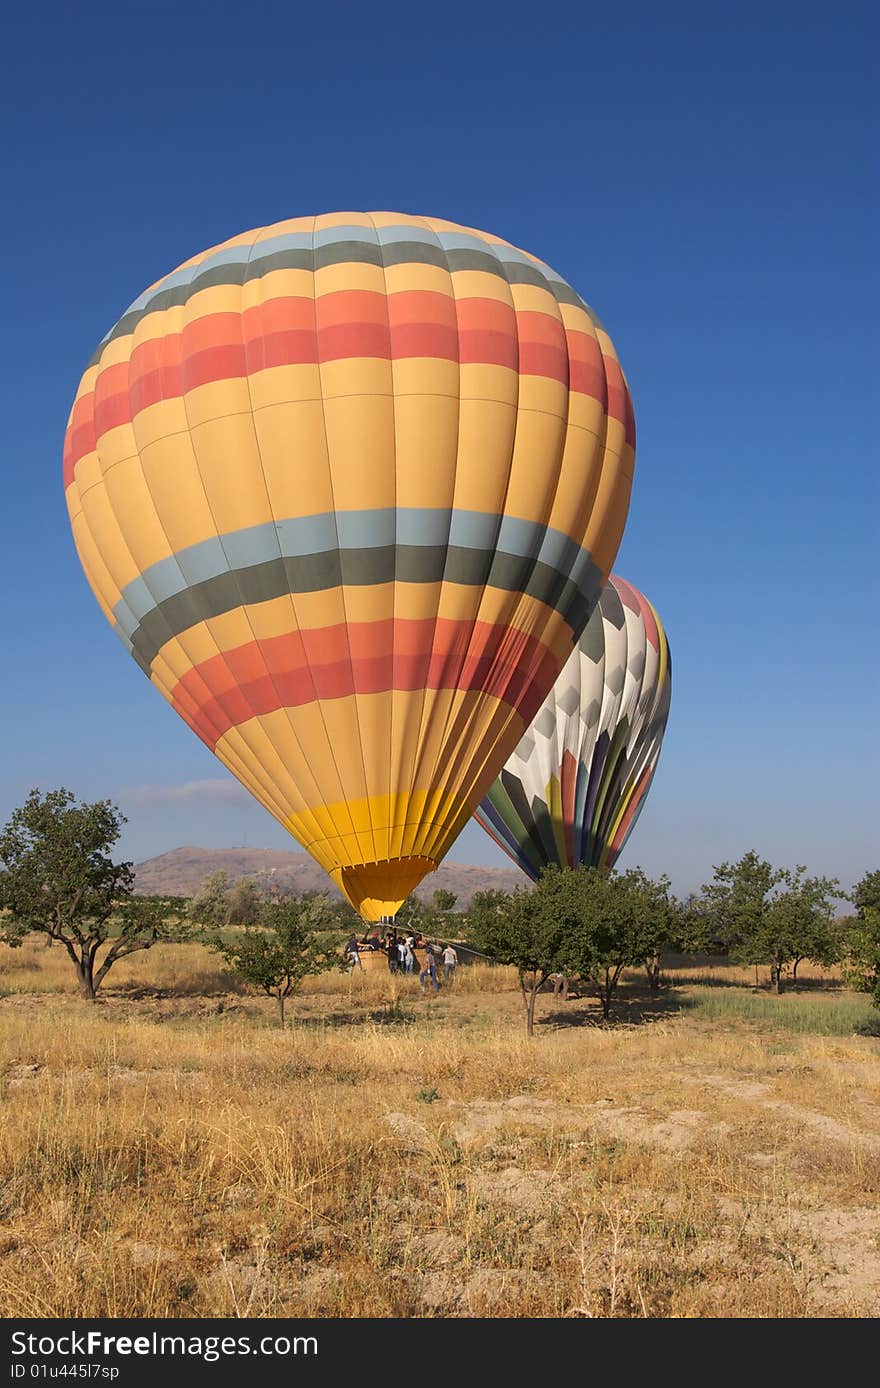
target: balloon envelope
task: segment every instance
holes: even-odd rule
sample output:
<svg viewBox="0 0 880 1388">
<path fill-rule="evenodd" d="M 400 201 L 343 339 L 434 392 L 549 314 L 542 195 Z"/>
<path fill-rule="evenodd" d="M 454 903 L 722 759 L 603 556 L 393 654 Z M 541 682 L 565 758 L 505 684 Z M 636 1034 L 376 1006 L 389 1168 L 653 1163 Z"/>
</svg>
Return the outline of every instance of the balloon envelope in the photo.
<svg viewBox="0 0 880 1388">
<path fill-rule="evenodd" d="M 474 816 L 507 853 L 534 880 L 546 865 L 612 867 L 638 819 L 656 768 L 669 711 L 671 694 L 671 662 L 667 637 L 654 609 L 642 593 L 613 574 L 580 640 L 546 700 Z"/>
<path fill-rule="evenodd" d="M 113 627 L 151 681 L 212 751 L 315 858 L 368 919 L 392 911 L 449 848 L 552 684 L 589 616 L 617 550 L 626 515 L 634 460 L 633 420 L 628 393 L 610 339 L 578 295 L 545 264 L 496 237 L 445 221 L 388 213 L 343 213 L 292 220 L 245 233 L 190 260 L 139 296 L 102 342 L 80 383 L 65 441 L 65 488 L 75 540 L 88 580 Z"/>
</svg>

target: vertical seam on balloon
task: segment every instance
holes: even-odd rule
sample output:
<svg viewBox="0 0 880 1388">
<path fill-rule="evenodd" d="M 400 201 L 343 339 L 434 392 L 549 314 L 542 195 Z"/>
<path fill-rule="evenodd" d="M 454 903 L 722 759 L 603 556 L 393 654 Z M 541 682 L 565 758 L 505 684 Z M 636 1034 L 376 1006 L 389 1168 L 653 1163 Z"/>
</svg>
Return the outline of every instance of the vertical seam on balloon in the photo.
<svg viewBox="0 0 880 1388">
<path fill-rule="evenodd" d="M 473 788 L 485 777 L 485 770 L 496 747 L 504 744 L 509 736 L 511 727 L 520 716 L 515 708 L 508 704 L 508 712 L 501 719 L 487 753 L 480 762 L 471 764 L 470 789 L 463 799 L 470 801 L 473 797 Z M 525 592 L 540 555 L 540 544 L 530 559 L 529 566 L 517 591 L 511 593 L 503 605 L 503 620 L 508 632 L 523 608 Z M 547 489 L 549 493 L 542 519 L 545 534 L 548 526 L 561 470 L 567 436 L 571 394 L 570 387 L 570 373 L 567 372 L 566 417 L 563 426 L 561 444 L 556 462 L 556 485 Z M 505 515 L 516 455 L 517 437 L 521 414 L 519 406 L 520 392 L 520 346 L 518 321 L 515 316 L 517 353 L 517 405 L 513 444 L 501 515 Z M 492 668 L 496 670 L 503 650 L 515 644 L 505 634 L 494 654 Z M 516 311 L 513 288 L 503 261 L 492 246 L 508 286 L 514 315 Z M 523 627 L 516 626 L 518 642 L 521 638 L 520 633 L 533 634 L 535 627 L 535 615 L 533 611 Z M 514 676 L 516 666 L 512 664 L 507 679 L 499 697 L 501 701 L 506 702 L 504 696 Z M 558 302 L 545 278 L 545 285 L 559 312 Z M 549 617 L 549 624 L 554 625 L 559 619 L 556 615 Z M 490 587 L 491 568 L 485 587 Z"/>
<path fill-rule="evenodd" d="M 140 564 L 136 561 L 129 540 L 113 502 L 102 468 L 101 473 L 101 485 L 105 501 L 115 524 L 118 534 L 135 570 L 142 579 L 147 590 L 155 602 L 157 597 L 142 572 Z M 169 549 L 168 539 L 152 498 L 144 473 L 137 436 L 136 415 L 131 422 L 131 427 L 135 440 L 135 455 L 140 469 L 145 491 L 149 497 L 157 523 L 165 538 Z M 155 683 L 168 702 L 173 704 L 171 697 L 171 688 L 160 673 L 154 670 L 152 661 L 148 678 L 151 683 Z M 131 369 L 132 353 L 137 337 L 132 333 L 131 346 L 125 363 L 126 373 L 126 390 L 130 395 L 131 385 Z M 172 642 L 176 636 L 166 622 L 165 627 Z M 96 440 L 96 452 L 100 466 L 100 455 L 98 447 L 100 440 Z M 185 582 L 185 578 L 178 564 L 181 580 Z M 100 366 L 95 381 L 96 388 L 100 373 Z"/>
<path fill-rule="evenodd" d="M 461 702 L 453 716 L 456 703 L 453 695 L 446 711 L 442 735 L 437 744 L 443 751 L 448 770 L 440 780 L 435 780 L 439 764 L 435 758 L 431 785 L 446 800 L 450 795 L 455 775 L 461 785 L 461 751 L 464 747 L 469 733 L 473 735 L 475 723 L 480 716 L 476 708 Z M 487 589 L 492 586 L 490 582 L 502 526 L 505 517 L 519 422 L 519 337 L 510 282 L 500 258 L 491 243 L 486 240 L 486 248 L 495 258 L 503 272 L 500 277 L 506 286 L 514 319 L 514 336 L 517 358 L 514 376 L 516 388 L 513 437 L 506 481 L 497 511 L 497 521 L 489 569 L 483 582 L 463 656 L 459 663 L 459 670 L 463 670 L 469 659 L 474 635 L 478 627 Z M 432 833 L 426 837 L 426 844 L 430 845 L 430 855 L 439 861 L 462 826 L 455 828 L 455 816 L 449 823 L 431 825 Z M 449 256 L 438 234 L 437 239 L 447 264 L 457 323 L 459 322 L 456 287 Z M 498 624 L 505 622 L 511 598 L 503 599 Z M 456 462 L 458 473 L 458 450 L 460 446 L 461 384 L 459 390 L 459 433 L 457 441 Z M 459 337 L 459 382 L 461 382 L 461 346 Z M 493 723 L 500 706 L 497 702 L 491 717 Z M 460 804 L 472 797 L 455 795 Z M 498 742 L 497 736 L 492 739 L 490 754 Z M 442 853 L 437 850 L 438 840 L 445 845 Z M 455 487 L 453 493 L 453 511 L 455 500 Z"/>
<path fill-rule="evenodd" d="M 583 793 L 583 808 L 579 832 L 578 859 L 583 862 L 586 856 L 589 826 L 586 814 L 589 794 L 590 763 L 595 752 L 601 726 L 602 702 L 607 662 L 606 609 L 611 584 L 610 580 L 602 589 L 594 614 L 600 624 L 602 636 L 602 648 L 598 673 L 598 711 L 595 723 L 585 728 L 579 750 L 579 767 L 583 769 L 584 784 Z M 583 663 L 588 657 L 581 645 L 586 631 L 579 640 L 577 648 L 580 656 L 580 688 L 581 692 L 579 714 L 583 717 L 583 692 L 584 684 Z M 615 590 L 611 589 L 615 594 L 615 600 L 619 601 Z"/>
<path fill-rule="evenodd" d="M 283 824 L 283 807 L 277 797 L 277 788 L 271 785 L 260 764 L 260 755 L 253 739 L 254 726 L 258 727 L 261 738 L 266 739 L 265 732 L 256 720 L 257 716 L 249 699 L 244 695 L 245 701 L 251 709 L 254 725 L 237 724 L 233 736 L 242 743 L 254 761 L 254 769 L 250 773 L 252 780 L 262 787 L 264 805 L 274 804 L 277 811 L 270 811 Z M 212 519 L 220 546 L 230 572 L 229 558 L 223 546 L 223 539 L 219 532 L 200 466 L 198 452 L 192 430 L 191 416 L 188 404 L 188 392 L 184 391 L 180 397 L 188 428 L 196 474 L 200 483 L 208 512 Z M 238 684 L 228 658 L 228 653 L 221 648 L 220 643 L 212 630 L 211 619 L 203 619 L 204 628 L 217 649 L 217 654 L 228 672 L 233 688 Z M 244 765 L 240 752 L 233 751 L 234 743 L 231 737 L 225 746 L 233 756 Z M 187 311 L 190 301 L 189 297 L 180 307 L 183 328 L 185 328 Z M 185 633 L 177 638 L 186 652 Z M 156 509 L 157 520 L 164 533 L 164 526 Z M 185 575 L 180 571 L 185 586 L 189 586 Z M 171 546 L 166 533 L 166 540 L 170 551 Z M 232 732 L 231 728 L 225 736 Z"/>
<path fill-rule="evenodd" d="M 111 495 L 106 483 L 102 468 L 100 484 L 95 484 L 101 486 L 107 507 L 116 529 L 117 535 L 134 568 L 140 573 L 140 565 L 136 563 L 129 541 L 118 514 L 113 504 Z M 172 688 L 165 679 L 161 671 L 155 669 L 151 666 L 148 676 L 150 682 L 154 684 L 173 709 Z M 143 469 L 137 444 L 136 430 L 134 420 L 131 427 L 135 437 L 136 453 L 132 456 L 137 458 L 143 475 Z M 84 522 L 95 544 L 96 550 L 100 552 L 91 527 L 84 515 Z M 131 354 L 130 352 L 127 361 L 127 375 L 128 387 L 130 391 Z M 143 477 L 145 489 L 155 512 L 155 506 L 152 502 L 152 498 L 146 483 L 147 478 Z M 98 448 L 100 440 L 96 440 L 96 453 L 100 467 L 100 454 Z M 145 581 L 147 590 L 155 600 L 155 595 Z M 165 532 L 156 512 L 157 525 Z M 174 633 L 170 633 L 170 640 L 176 639 Z M 100 366 L 95 381 L 100 376 Z M 112 579 L 112 574 L 108 567 L 108 571 Z M 185 654 L 185 648 L 181 642 L 181 644 Z M 181 571 L 181 579 L 184 577 Z M 131 340 L 134 342 L 134 335 Z"/>
<path fill-rule="evenodd" d="M 448 509 L 446 544 L 436 604 L 434 608 L 432 633 L 428 657 L 429 663 L 433 661 L 448 566 L 452 525 L 454 517 L 461 431 L 461 347 L 459 318 L 451 263 L 438 233 L 429 218 L 419 217 L 414 219 L 432 236 L 446 264 L 449 295 L 456 321 L 456 361 L 458 376 L 456 437 L 453 465 L 452 492 Z M 426 686 L 419 711 L 419 723 L 410 770 L 410 786 L 414 787 L 417 780 L 425 780 L 421 773 L 428 769 L 423 763 L 421 751 L 439 701 L 439 691 L 431 700 Z M 436 743 L 438 751 L 431 768 L 427 791 L 429 795 L 436 791 L 435 780 L 440 749 L 444 749 L 450 711 L 454 705 L 457 689 L 450 689 L 443 730 Z M 429 851 L 434 842 L 433 821 L 428 820 L 414 833 L 413 850 L 434 857 Z M 435 812 L 440 800 L 435 796 Z"/>
<path fill-rule="evenodd" d="M 332 516 L 336 535 L 336 545 L 340 558 L 340 599 L 342 608 L 343 626 L 353 680 L 353 661 L 345 596 L 345 585 L 342 567 L 341 549 L 331 453 L 326 417 L 323 374 L 319 342 L 317 308 L 317 230 L 318 216 L 314 216 L 312 225 L 313 283 L 313 307 L 316 355 L 318 371 L 320 404 L 325 443 L 325 451 Z M 322 701 L 318 699 L 317 705 L 334 766 L 340 781 L 341 799 L 337 803 L 345 806 L 344 813 L 348 815 L 351 837 L 356 843 L 358 836 L 348 798 L 345 794 L 345 784 L 340 774 L 335 753 L 325 719 Z M 369 803 L 366 769 L 360 731 L 356 696 L 353 705 L 355 726 L 361 758 L 365 798 Z M 338 866 L 342 868 L 353 865 L 340 862 Z M 370 832 L 375 844 L 371 823 Z M 342 832 L 335 836 L 342 840 Z"/>
<path fill-rule="evenodd" d="M 548 528 L 559 483 L 568 435 L 571 402 L 570 365 L 566 340 L 566 414 L 563 422 L 561 444 L 557 458 L 555 484 L 549 492 L 549 510 L 544 511 L 543 522 L 545 536 Z M 541 546 L 532 558 L 530 569 L 525 581 L 518 592 L 512 595 L 513 601 L 506 605 L 508 630 L 522 611 L 527 586 L 536 565 L 539 560 Z M 496 744 L 506 740 L 516 712 L 512 708 L 497 735 Z M 545 287 L 556 307 L 559 325 L 565 338 L 565 332 L 558 301 L 550 283 L 544 275 Z M 517 622 L 517 629 L 533 635 L 535 628 L 535 613 L 531 612 L 530 618 L 522 629 Z M 549 618 L 548 625 L 553 626 L 559 622 L 558 612 Z M 475 781 L 481 780 L 488 759 L 484 759 L 483 765 Z M 499 648 L 492 660 L 497 661 L 501 653 Z M 509 685 L 514 673 L 512 669 L 505 690 Z M 512 471 L 512 465 L 508 480 L 508 492 Z M 519 335 L 517 327 L 517 343 L 519 349 Z M 519 406 L 516 414 L 519 420 Z M 511 284 L 511 297 L 514 289 Z M 514 455 L 516 443 L 514 439 Z"/>
<path fill-rule="evenodd" d="M 394 494 L 392 509 L 394 528 L 394 577 L 391 587 L 391 673 L 389 695 L 388 764 L 387 784 L 389 799 L 389 808 L 387 832 L 388 858 L 403 857 L 403 851 L 394 852 L 395 815 L 392 808 L 396 804 L 393 759 L 394 753 L 395 667 L 396 621 L 396 601 L 398 581 L 398 545 L 397 418 L 395 404 L 395 364 L 393 355 L 387 280 L 384 250 L 373 215 L 367 213 L 376 241 L 382 274 L 384 305 L 388 338 L 389 368 L 391 383 L 392 446 L 393 450 L 392 471 Z M 367 799 L 370 804 L 370 792 L 367 786 Z M 399 846 L 402 850 L 403 839 L 402 835 Z"/>
<path fill-rule="evenodd" d="M 268 485 L 256 421 L 247 350 L 243 326 L 244 314 L 245 286 L 248 282 L 248 271 L 257 246 L 269 228 L 261 227 L 249 247 L 243 270 L 239 318 L 240 332 L 245 358 L 245 386 L 248 398 L 256 451 L 269 515 L 275 537 L 279 560 L 284 561 L 278 525 Z M 314 787 L 315 799 L 320 799 L 320 791 L 308 760 L 303 754 L 302 744 L 296 730 L 292 713 L 282 696 L 276 677 L 272 672 L 261 641 L 257 636 L 249 608 L 242 602 L 242 611 L 256 646 L 260 651 L 265 669 L 276 695 L 278 710 L 285 714 L 293 742 L 298 750 Z M 320 825 L 315 821 L 305 792 L 286 764 L 287 776 L 301 798 L 305 809 L 301 810 L 288 802 L 284 819 L 285 828 L 291 815 L 295 813 L 299 819 L 313 822 L 315 829 L 320 833 Z M 291 611 L 296 632 L 301 630 L 292 593 L 290 593 Z M 264 301 L 261 288 L 255 288 L 259 308 Z M 311 679 L 311 666 L 305 662 Z M 262 275 L 254 278 L 261 285 Z"/>
</svg>

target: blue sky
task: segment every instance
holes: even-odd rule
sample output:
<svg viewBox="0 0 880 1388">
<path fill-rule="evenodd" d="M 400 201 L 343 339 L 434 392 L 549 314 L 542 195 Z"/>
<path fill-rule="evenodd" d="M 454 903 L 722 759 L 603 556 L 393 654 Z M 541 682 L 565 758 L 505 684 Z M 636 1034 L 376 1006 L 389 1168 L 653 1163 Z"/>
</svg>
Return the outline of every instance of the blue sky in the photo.
<svg viewBox="0 0 880 1388">
<path fill-rule="evenodd" d="M 754 846 L 777 863 L 801 862 L 850 883 L 878 861 L 877 435 L 868 400 L 876 377 L 876 167 L 872 167 L 877 9 L 868 4 L 582 4 L 302 5 L 270 4 L 15 8 L 6 21 L 4 185 L 11 199 L 0 232 L 6 246 L 2 546 L 4 665 L 0 705 L 6 736 L 0 767 L 0 817 L 37 784 L 118 800 L 130 816 L 123 847 L 136 860 L 182 844 L 294 846 L 277 824 L 239 789 L 145 680 L 106 625 L 82 576 L 69 533 L 59 468 L 65 422 L 78 379 L 97 341 L 143 288 L 192 254 L 248 227 L 320 210 L 389 209 L 441 216 L 491 230 L 541 256 L 574 284 L 608 324 L 633 390 L 638 432 L 636 490 L 616 570 L 650 596 L 668 629 L 675 667 L 671 721 L 652 794 L 622 861 L 669 872 L 681 891 L 700 884 L 716 863 Z M 507 862 L 476 826 L 468 827 L 451 854 L 462 861 Z"/>
</svg>

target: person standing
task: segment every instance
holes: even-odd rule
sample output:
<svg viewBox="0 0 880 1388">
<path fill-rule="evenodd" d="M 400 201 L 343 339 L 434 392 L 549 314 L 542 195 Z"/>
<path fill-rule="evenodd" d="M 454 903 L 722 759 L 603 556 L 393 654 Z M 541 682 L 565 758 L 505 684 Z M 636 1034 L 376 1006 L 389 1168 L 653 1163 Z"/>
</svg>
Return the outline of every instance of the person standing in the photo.
<svg viewBox="0 0 880 1388">
<path fill-rule="evenodd" d="M 444 981 L 449 982 L 454 980 L 458 959 L 457 953 L 451 944 L 447 943 L 443 946 L 442 957 L 444 968 Z"/>
<path fill-rule="evenodd" d="M 393 974 L 397 974 L 399 965 L 398 954 L 398 947 L 396 934 L 391 934 L 388 938 L 385 950 L 388 960 L 389 973 Z"/>
<path fill-rule="evenodd" d="M 426 942 L 425 951 L 425 962 L 424 967 L 419 977 L 420 987 L 424 989 L 426 980 L 429 980 L 435 992 L 439 990 L 439 983 L 437 978 L 435 957 L 432 945 Z"/>
<path fill-rule="evenodd" d="M 402 947 L 402 964 L 404 971 L 407 975 L 412 975 L 414 971 L 415 959 L 411 941 L 408 936 Z"/>
<path fill-rule="evenodd" d="M 359 970 L 363 971 L 363 966 L 361 961 L 357 938 L 354 933 L 349 939 L 345 947 L 345 952 L 349 961 L 351 971 Z"/>
</svg>

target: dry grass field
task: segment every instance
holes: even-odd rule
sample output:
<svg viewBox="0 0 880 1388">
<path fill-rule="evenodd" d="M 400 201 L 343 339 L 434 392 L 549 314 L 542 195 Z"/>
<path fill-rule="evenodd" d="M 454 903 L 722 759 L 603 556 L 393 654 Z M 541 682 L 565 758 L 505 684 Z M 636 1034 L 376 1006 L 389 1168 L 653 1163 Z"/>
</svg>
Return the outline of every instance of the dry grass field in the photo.
<svg viewBox="0 0 880 1388">
<path fill-rule="evenodd" d="M 280 1033 L 271 1001 L 234 990 L 213 956 L 198 946 L 160 947 L 115 968 L 96 1006 L 80 1001 L 63 951 L 30 941 L 18 952 L 0 946 L 0 1307 L 6 1316 L 266 1316 L 755 1317 L 866 1316 L 880 1311 L 880 1048 L 868 1002 L 809 970 L 800 989 L 778 999 L 750 990 L 753 975 L 707 962 L 672 968 L 669 986 L 654 1000 L 635 976 L 625 982 L 612 1027 L 598 1026 L 598 1006 L 589 999 L 541 997 L 536 1038 L 527 1041 L 515 979 L 506 969 L 472 968 L 434 998 L 382 975 L 320 977 L 295 1001 L 295 1025 Z"/>
</svg>

